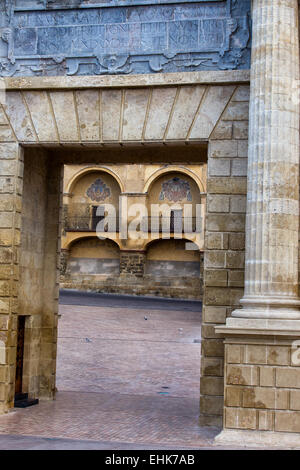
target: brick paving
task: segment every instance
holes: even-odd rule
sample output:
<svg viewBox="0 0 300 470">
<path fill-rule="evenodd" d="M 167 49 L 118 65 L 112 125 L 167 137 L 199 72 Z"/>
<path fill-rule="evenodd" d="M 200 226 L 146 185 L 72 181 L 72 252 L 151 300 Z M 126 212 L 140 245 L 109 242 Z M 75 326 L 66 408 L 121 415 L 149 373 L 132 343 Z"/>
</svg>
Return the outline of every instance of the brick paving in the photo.
<svg viewBox="0 0 300 470">
<path fill-rule="evenodd" d="M 13 442 L 18 437 L 35 436 L 46 439 L 51 438 L 70 441 L 61 444 L 63 449 L 73 441 L 95 443 L 110 449 L 114 442 L 117 448 L 146 448 L 150 446 L 157 448 L 169 447 L 182 448 L 210 447 L 218 430 L 199 428 L 200 332 L 201 315 L 197 305 L 197 311 L 172 310 L 172 303 L 166 308 L 152 310 L 142 303 L 136 308 L 60 305 L 61 316 L 59 328 L 57 380 L 58 393 L 55 401 L 45 401 L 34 407 L 14 411 L 0 418 L 0 432 Z M 37 445 L 46 445 L 45 441 L 37 441 Z"/>
</svg>

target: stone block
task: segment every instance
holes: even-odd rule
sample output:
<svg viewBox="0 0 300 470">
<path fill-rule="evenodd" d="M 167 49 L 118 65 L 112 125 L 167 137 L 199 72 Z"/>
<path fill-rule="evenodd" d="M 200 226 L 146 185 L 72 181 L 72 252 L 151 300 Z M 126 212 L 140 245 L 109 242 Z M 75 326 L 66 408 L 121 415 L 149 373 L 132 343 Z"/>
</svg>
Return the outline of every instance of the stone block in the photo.
<svg viewBox="0 0 300 470">
<path fill-rule="evenodd" d="M 290 359 L 290 348 L 288 347 L 272 346 L 268 346 L 267 349 L 267 363 L 271 365 L 289 365 Z"/>
<path fill-rule="evenodd" d="M 232 101 L 227 108 L 222 118 L 225 122 L 226 120 L 233 121 L 247 121 L 249 117 L 249 104 L 247 101 L 243 102 L 234 102 Z"/>
<path fill-rule="evenodd" d="M 210 415 L 222 415 L 223 413 L 223 406 L 224 400 L 222 395 L 221 397 L 215 396 L 210 396 L 202 395 L 200 398 L 200 407 L 201 413 L 207 414 Z"/>
<path fill-rule="evenodd" d="M 234 251 L 232 252 L 226 252 L 226 262 L 225 264 L 226 268 L 230 268 L 239 269 L 244 268 L 245 260 L 245 254 L 242 252 Z"/>
<path fill-rule="evenodd" d="M 220 338 L 220 335 L 215 332 L 215 324 L 208 324 L 204 323 L 202 326 L 202 338 L 208 339 L 219 338 Z"/>
<path fill-rule="evenodd" d="M 235 429 L 244 429 L 255 430 L 257 423 L 257 414 L 256 410 L 247 409 L 239 408 L 225 408 L 225 427 Z"/>
<path fill-rule="evenodd" d="M 242 195 L 241 196 L 235 195 L 237 196 L 231 196 L 230 199 L 230 212 L 235 213 L 246 213 L 246 196 Z"/>
<path fill-rule="evenodd" d="M 236 90 L 232 99 L 232 101 L 243 101 L 248 102 L 250 97 L 250 89 L 249 85 L 241 85 L 237 87 L 237 90 Z"/>
<path fill-rule="evenodd" d="M 275 409 L 282 409 L 284 410 L 289 408 L 290 402 L 290 392 L 286 390 L 280 390 L 276 389 L 275 392 Z"/>
<path fill-rule="evenodd" d="M 256 345 L 247 345 L 245 349 L 245 363 L 248 364 L 267 364 L 267 347 L 263 345 L 262 346 Z"/>
<path fill-rule="evenodd" d="M 233 127 L 233 123 L 229 121 L 223 121 L 221 120 L 214 129 L 211 135 L 210 139 L 213 140 L 230 140 L 232 139 Z"/>
<path fill-rule="evenodd" d="M 248 121 L 237 121 L 233 123 L 233 138 L 242 140 L 245 139 L 247 140 L 248 138 Z"/>
<path fill-rule="evenodd" d="M 102 132 L 104 141 L 112 141 L 119 140 L 120 126 L 120 118 L 122 98 L 122 91 L 117 89 L 108 89 L 102 91 L 102 99 L 101 103 L 102 107 L 102 114 L 105 118 L 102 124 L 103 128 Z"/>
<path fill-rule="evenodd" d="M 207 323 L 216 323 L 221 324 L 225 323 L 226 319 L 226 309 L 225 307 L 221 307 L 207 306 L 205 304 L 203 311 L 203 321 Z"/>
<path fill-rule="evenodd" d="M 299 433 L 300 431 L 300 412 L 294 411 L 275 411 L 275 431 L 282 432 L 290 432 L 290 433 L 294 432 Z"/>
<path fill-rule="evenodd" d="M 203 355 L 207 357 L 224 357 L 224 347 L 223 340 L 221 339 L 203 339 L 201 346 L 202 352 Z"/>
<path fill-rule="evenodd" d="M 229 236 L 229 249 L 232 250 L 244 250 L 245 248 L 245 234 L 243 233 L 230 233 Z"/>
<path fill-rule="evenodd" d="M 267 409 L 275 409 L 275 389 L 267 388 L 253 387 L 243 389 L 243 399 L 242 403 L 244 408 Z"/>
<path fill-rule="evenodd" d="M 260 379 L 260 386 L 265 387 L 274 387 L 275 385 L 275 369 L 271 367 L 261 367 L 259 368 L 260 372 L 259 371 Z"/>
<path fill-rule="evenodd" d="M 233 158 L 238 156 L 238 142 L 233 140 L 231 141 L 227 141 L 222 140 L 218 141 L 211 141 L 209 146 L 208 153 L 208 161 L 212 158 Z"/>
<path fill-rule="evenodd" d="M 259 377 L 259 371 L 258 367 L 254 366 L 238 366 L 229 364 L 227 367 L 227 374 L 226 383 L 229 385 L 258 385 Z"/>
<path fill-rule="evenodd" d="M 212 159 L 212 158 L 208 160 L 208 175 L 211 176 L 230 176 L 231 172 L 231 160 L 229 159 Z"/>
<path fill-rule="evenodd" d="M 222 377 L 224 372 L 224 362 L 222 358 L 201 357 L 201 376 L 218 376 Z"/>
<path fill-rule="evenodd" d="M 237 158 L 232 161 L 232 167 L 231 171 L 232 176 L 247 176 L 247 160 L 242 158 Z M 222 175 L 212 175 L 215 176 L 224 176 Z"/>
<path fill-rule="evenodd" d="M 15 178 L 11 177 L 0 177 L 0 193 L 5 194 L 13 194 L 15 189 L 14 185 L 15 183 Z"/>
<path fill-rule="evenodd" d="M 0 125 L 2 126 L 8 124 L 8 121 L 3 110 L 2 105 L 0 108 Z"/>
<path fill-rule="evenodd" d="M 207 251 L 205 254 L 204 262 L 205 264 L 205 268 L 220 268 L 225 267 L 225 252 L 223 251 L 216 251 L 210 250 L 212 251 Z"/>
<path fill-rule="evenodd" d="M 247 158 L 248 156 L 248 141 L 244 140 L 239 140 L 238 143 L 238 157 L 241 158 Z"/>
<path fill-rule="evenodd" d="M 243 295 L 243 289 L 235 288 L 210 287 L 208 287 L 207 285 L 206 290 L 206 305 L 214 305 L 219 306 L 223 305 L 232 306 L 239 306 L 240 304 L 239 302 Z"/>
<path fill-rule="evenodd" d="M 206 246 L 208 250 L 224 250 L 228 249 L 228 234 L 224 233 L 210 232 L 206 232 Z"/>
<path fill-rule="evenodd" d="M 229 212 L 230 200 L 229 196 L 223 195 L 208 195 L 207 200 L 207 206 L 208 212 L 212 212 L 225 213 Z"/>
<path fill-rule="evenodd" d="M 293 410 L 300 410 L 300 391 L 291 390 L 290 393 L 290 409 Z"/>
<path fill-rule="evenodd" d="M 269 410 L 259 410 L 258 415 L 258 429 L 261 431 L 272 431 L 274 427 L 274 412 Z"/>
<path fill-rule="evenodd" d="M 228 195 L 237 194 L 247 194 L 247 179 L 244 177 L 209 177 L 207 183 L 207 193 L 224 194 L 230 194 Z"/>
<path fill-rule="evenodd" d="M 61 141 L 78 142 L 80 139 L 79 134 L 79 130 L 77 124 L 77 118 L 73 93 L 71 91 L 67 92 L 63 91 L 51 91 L 50 95 L 59 135 Z"/>
<path fill-rule="evenodd" d="M 11 159 L 16 159 L 18 156 L 19 148 L 19 144 L 17 143 L 1 143 L 0 146 L 0 160 Z M 1 161 L 0 163 L 0 168 L 1 166 Z"/>
<path fill-rule="evenodd" d="M 214 377 L 202 376 L 201 379 L 201 394 L 204 395 L 213 395 L 222 396 L 224 392 L 224 381 L 223 377 Z"/>
<path fill-rule="evenodd" d="M 2 281 L 4 280 L 0 281 L 0 295 L 1 297 L 5 297 L 10 295 L 10 283 L 7 281 Z"/>
<path fill-rule="evenodd" d="M 11 229 L 0 229 L 0 246 L 11 246 L 13 243 L 13 230 Z"/>
<path fill-rule="evenodd" d="M 5 143 L 14 142 L 16 139 L 13 133 L 13 132 L 9 126 L 0 126 L 0 141 L 1 143 Z"/>
<path fill-rule="evenodd" d="M 207 217 L 206 224 L 207 230 L 211 231 L 224 232 L 245 232 L 245 214 L 229 214 L 225 215 L 221 214 L 208 214 Z"/>
<path fill-rule="evenodd" d="M 46 91 L 25 91 L 23 96 L 26 101 L 38 138 L 40 142 L 55 142 L 57 139 L 57 135 L 54 121 L 52 115 L 50 103 Z M 90 112 L 92 112 L 92 106 L 90 106 Z M 76 99 L 76 93 L 73 98 Z M 94 101 L 94 107 L 96 104 Z"/>
<path fill-rule="evenodd" d="M 243 288 L 244 286 L 244 271 L 235 271 L 229 270 L 228 273 L 228 286 L 231 287 L 238 287 Z"/>
<path fill-rule="evenodd" d="M 121 137 L 125 140 L 141 140 L 146 113 L 149 96 L 149 89 L 145 88 L 146 89 L 139 89 L 127 90 L 125 94 L 124 103 L 123 137 Z"/>
<path fill-rule="evenodd" d="M 212 131 L 214 131 L 217 123 L 231 97 L 234 90 L 234 86 L 210 86 L 204 96 L 193 127 L 190 138 L 207 139 L 211 136 Z M 221 138 L 223 138 L 221 133 Z"/>
<path fill-rule="evenodd" d="M 0 264 L 4 264 L 9 263 L 12 261 L 13 252 L 11 248 L 1 247 L 0 248 Z M 2 269 L 0 265 L 0 273 Z"/>
<path fill-rule="evenodd" d="M 225 390 L 225 406 L 232 407 L 240 407 L 242 402 L 242 393 L 243 389 L 240 387 L 231 386 L 227 386 Z"/>
<path fill-rule="evenodd" d="M 227 271 L 225 270 L 206 270 L 205 275 L 205 285 L 208 286 L 217 286 L 226 287 L 227 285 Z"/>
<path fill-rule="evenodd" d="M 242 356 L 243 352 L 242 348 L 244 348 L 240 345 L 233 345 L 230 344 L 226 345 L 226 360 L 229 365 L 230 363 L 237 364 L 241 364 L 242 360 Z"/>
<path fill-rule="evenodd" d="M 300 389 L 300 369 L 294 368 L 282 368 L 278 367 L 276 370 L 276 385 L 277 387 L 286 388 L 293 388 Z"/>
</svg>

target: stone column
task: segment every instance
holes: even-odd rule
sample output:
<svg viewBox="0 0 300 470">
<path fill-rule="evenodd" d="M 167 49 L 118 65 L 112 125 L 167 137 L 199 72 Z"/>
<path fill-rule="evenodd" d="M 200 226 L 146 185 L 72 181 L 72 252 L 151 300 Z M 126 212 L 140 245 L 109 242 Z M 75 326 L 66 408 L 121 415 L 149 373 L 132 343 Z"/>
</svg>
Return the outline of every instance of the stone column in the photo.
<svg viewBox="0 0 300 470">
<path fill-rule="evenodd" d="M 241 302 L 244 308 L 233 313 L 235 317 L 300 319 L 298 292 L 298 241 L 299 219 L 299 99 L 298 94 L 299 70 L 298 0 L 253 0 L 253 34 L 249 128 L 248 183 L 246 237 L 245 294 Z"/>
<path fill-rule="evenodd" d="M 224 326 L 216 327 L 215 332 L 225 336 L 225 382 L 224 431 L 215 439 L 219 444 L 241 442 L 245 445 L 273 445 L 286 447 L 299 445 L 300 439 L 299 399 L 300 383 L 299 355 L 296 351 L 300 336 L 300 316 L 298 292 L 299 176 L 299 59 L 298 0 L 253 0 L 253 34 L 249 128 L 248 186 L 246 232 L 246 265 L 244 298 L 240 301 L 244 308 L 235 310 Z"/>
</svg>

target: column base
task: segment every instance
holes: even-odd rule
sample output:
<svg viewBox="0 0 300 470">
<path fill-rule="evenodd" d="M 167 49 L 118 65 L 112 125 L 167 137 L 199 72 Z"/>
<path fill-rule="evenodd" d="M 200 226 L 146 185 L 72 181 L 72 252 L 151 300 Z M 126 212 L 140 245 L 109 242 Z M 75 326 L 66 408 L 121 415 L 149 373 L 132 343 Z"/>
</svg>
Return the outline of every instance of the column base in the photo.
<svg viewBox="0 0 300 470">
<path fill-rule="evenodd" d="M 279 432 L 259 431 L 237 430 L 225 429 L 214 439 L 214 444 L 219 446 L 250 447 L 261 447 L 265 448 L 270 447 L 275 447 L 283 449 L 300 449 L 300 433 Z"/>
<path fill-rule="evenodd" d="M 216 444 L 254 447 L 259 445 L 263 446 L 300 447 L 300 321 L 296 320 L 240 318 L 227 318 L 226 326 L 216 326 L 215 331 L 225 337 L 225 370 L 224 376 L 225 382 L 224 405 L 224 430 L 216 440 Z"/>
<path fill-rule="evenodd" d="M 252 296 L 254 297 L 245 297 L 239 302 L 243 305 L 243 309 L 237 309 L 232 312 L 232 317 L 245 318 L 254 318 L 258 319 L 263 318 L 286 319 L 300 319 L 300 299 L 297 297 L 293 298 L 275 297 L 261 297 L 263 298 Z"/>
</svg>

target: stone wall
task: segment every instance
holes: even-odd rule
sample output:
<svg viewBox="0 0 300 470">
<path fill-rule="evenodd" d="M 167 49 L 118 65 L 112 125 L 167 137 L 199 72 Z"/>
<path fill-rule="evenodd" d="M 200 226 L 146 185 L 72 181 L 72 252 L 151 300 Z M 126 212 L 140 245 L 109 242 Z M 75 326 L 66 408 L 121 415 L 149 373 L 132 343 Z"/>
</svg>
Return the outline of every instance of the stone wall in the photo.
<svg viewBox="0 0 300 470">
<path fill-rule="evenodd" d="M 201 423 L 220 425 L 222 421 L 224 380 L 223 381 L 224 351 L 223 338 L 216 334 L 214 328 L 218 324 L 223 324 L 243 295 L 244 279 L 245 219 L 247 183 L 247 168 L 249 87 L 239 87 L 234 94 L 230 103 L 223 113 L 214 131 L 209 145 L 208 158 L 206 231 L 204 263 L 204 304 L 203 308 L 201 381 L 200 385 L 201 393 Z"/>
<path fill-rule="evenodd" d="M 229 429 L 235 429 L 300 433 L 300 368 L 292 362 L 291 352 L 296 352 L 296 348 L 292 348 L 292 340 L 276 338 L 267 340 L 258 338 L 246 341 L 237 337 L 234 341 L 226 340 L 226 365 L 225 372 L 226 384 L 225 407 L 225 427 Z"/>
<path fill-rule="evenodd" d="M 84 279 L 72 280 L 65 278 L 61 284 L 61 288 L 67 288 L 104 293 L 122 294 L 148 296 L 170 298 L 197 300 L 201 300 L 203 296 L 203 284 L 200 278 L 184 278 L 180 277 L 176 278 L 163 277 L 155 278 L 151 276 L 137 277 L 128 275 L 119 277 L 109 277 L 103 276 L 102 279 L 93 279 L 93 276 L 84 276 Z M 199 321 L 201 319 L 199 315 Z"/>
<path fill-rule="evenodd" d="M 181 250 L 174 250 L 174 241 L 155 242 L 149 249 L 154 246 L 155 250 L 148 260 L 148 252 L 140 252 L 119 250 L 118 246 L 110 240 L 102 240 L 93 237 L 81 239 L 73 244 L 69 250 L 62 250 L 61 258 L 60 283 L 62 288 L 69 288 L 99 292 L 139 295 L 146 295 L 175 298 L 196 299 L 202 299 L 203 291 L 203 253 L 184 250 L 185 241 L 177 240 L 180 245 Z"/>
<path fill-rule="evenodd" d="M 0 145 L 0 260 L 0 413 L 6 412 L 13 406 L 14 394 L 15 369 L 16 353 L 16 340 L 18 301 L 19 267 L 18 263 L 20 252 L 21 216 L 22 198 L 23 152 L 16 143 L 10 143 L 8 142 Z M 7 125 L 7 121 L 3 113 L 0 113 L 0 117 L 3 128 Z"/>
</svg>

